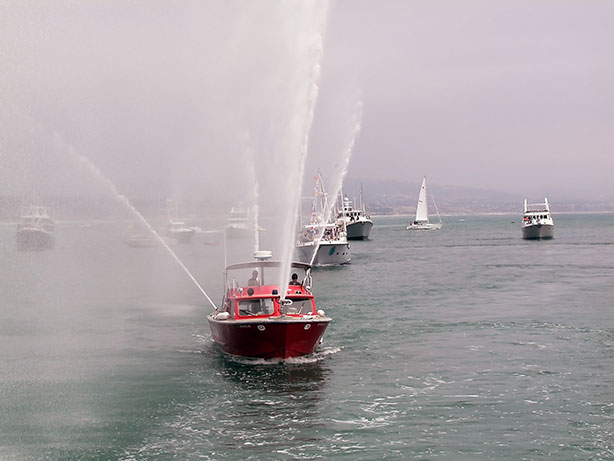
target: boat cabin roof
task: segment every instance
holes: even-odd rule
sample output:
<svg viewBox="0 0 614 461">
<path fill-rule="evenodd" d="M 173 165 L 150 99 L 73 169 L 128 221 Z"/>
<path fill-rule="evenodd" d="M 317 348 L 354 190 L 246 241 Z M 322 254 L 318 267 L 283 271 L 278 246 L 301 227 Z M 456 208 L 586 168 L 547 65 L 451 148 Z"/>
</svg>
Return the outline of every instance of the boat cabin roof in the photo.
<svg viewBox="0 0 614 461">
<path fill-rule="evenodd" d="M 226 267 L 226 271 L 232 270 L 236 270 L 249 268 L 270 267 L 281 267 L 281 261 L 250 261 L 252 262 L 239 263 L 230 265 Z M 291 267 L 302 269 L 306 271 L 312 267 L 308 263 L 296 262 L 291 262 Z"/>
<path fill-rule="evenodd" d="M 22 213 L 22 217 L 26 217 L 30 218 L 33 217 L 38 218 L 42 217 L 45 218 L 49 217 L 48 212 L 48 208 L 43 206 L 37 206 L 33 205 L 35 206 L 30 206 L 26 208 L 23 208 Z"/>
<path fill-rule="evenodd" d="M 533 210 L 528 210 L 524 213 L 527 214 L 544 213 L 549 213 L 551 212 L 547 209 L 531 209 Z"/>
</svg>

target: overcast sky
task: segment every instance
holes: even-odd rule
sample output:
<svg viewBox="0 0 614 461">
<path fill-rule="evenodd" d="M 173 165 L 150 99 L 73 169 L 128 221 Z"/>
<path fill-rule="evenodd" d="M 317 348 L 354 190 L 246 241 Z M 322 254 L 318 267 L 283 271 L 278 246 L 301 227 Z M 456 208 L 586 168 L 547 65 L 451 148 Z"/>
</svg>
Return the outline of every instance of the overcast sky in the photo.
<svg viewBox="0 0 614 461">
<path fill-rule="evenodd" d="M 91 159 L 128 195 L 158 188 L 165 194 L 189 194 L 196 185 L 223 186 L 223 172 L 242 161 L 246 144 L 266 163 L 273 140 L 287 131 L 283 125 L 292 113 L 305 119 L 308 90 L 295 97 L 298 82 L 320 82 L 305 175 L 307 183 L 316 169 L 337 174 L 358 120 L 361 128 L 350 160 L 349 175 L 355 178 L 419 181 L 426 173 L 432 183 L 470 186 L 526 194 L 591 198 L 614 194 L 614 27 L 614 1 L 564 1 L 431 1 L 341 0 L 330 3 L 251 1 L 0 1 L 0 177 L 4 191 L 22 188 L 29 182 L 49 180 L 49 171 L 70 187 L 89 181 L 81 173 L 69 173 L 70 163 L 61 151 L 72 148 Z M 306 30 L 318 21 L 297 20 L 321 13 L 327 18 L 320 46 Z M 299 134 L 274 149 L 300 150 Z M 316 62 L 322 63 L 319 80 L 313 76 Z"/>
<path fill-rule="evenodd" d="M 614 192 L 614 61 L 614 3 L 606 1 L 358 1 L 338 2 L 330 17 L 324 66 L 324 100 L 349 69 L 361 83 L 365 100 L 363 127 L 351 166 L 351 176 L 394 178 L 429 176 L 431 181 L 523 192 L 560 194 L 569 192 L 590 195 Z"/>
</svg>

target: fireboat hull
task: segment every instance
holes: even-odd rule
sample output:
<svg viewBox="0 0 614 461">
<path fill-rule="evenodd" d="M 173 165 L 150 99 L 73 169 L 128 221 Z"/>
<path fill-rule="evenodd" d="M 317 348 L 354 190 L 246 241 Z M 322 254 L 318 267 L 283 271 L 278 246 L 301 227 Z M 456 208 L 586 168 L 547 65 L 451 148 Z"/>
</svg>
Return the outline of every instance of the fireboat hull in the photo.
<svg viewBox="0 0 614 461">
<path fill-rule="evenodd" d="M 252 358 L 273 359 L 284 359 L 313 354 L 321 339 L 331 319 L 324 317 L 316 319 L 300 319 L 288 317 L 241 320 L 215 320 L 215 314 L 207 316 L 214 341 L 223 352 L 232 355 Z"/>
</svg>

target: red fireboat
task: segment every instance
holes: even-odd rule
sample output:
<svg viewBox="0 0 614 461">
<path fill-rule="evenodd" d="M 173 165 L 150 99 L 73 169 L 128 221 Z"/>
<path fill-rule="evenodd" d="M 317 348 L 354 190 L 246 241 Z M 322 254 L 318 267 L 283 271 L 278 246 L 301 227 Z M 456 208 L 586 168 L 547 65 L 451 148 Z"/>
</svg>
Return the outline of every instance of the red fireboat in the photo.
<svg viewBox="0 0 614 461">
<path fill-rule="evenodd" d="M 311 291 L 311 265 L 297 262 L 291 263 L 291 279 L 288 283 L 283 300 L 278 286 L 281 262 L 268 260 L 271 252 L 259 252 L 268 254 L 256 261 L 231 265 L 227 267 L 224 274 L 225 284 L 225 295 L 222 303 L 222 307 L 208 317 L 213 339 L 224 353 L 236 356 L 267 359 L 284 359 L 313 354 L 331 320 L 322 310 L 316 310 L 314 297 Z"/>
</svg>

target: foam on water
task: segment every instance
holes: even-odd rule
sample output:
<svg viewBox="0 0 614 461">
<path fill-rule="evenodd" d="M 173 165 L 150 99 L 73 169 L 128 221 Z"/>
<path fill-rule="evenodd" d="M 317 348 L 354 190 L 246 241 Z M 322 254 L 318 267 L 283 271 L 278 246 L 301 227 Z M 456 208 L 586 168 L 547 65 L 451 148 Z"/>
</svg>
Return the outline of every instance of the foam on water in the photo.
<svg viewBox="0 0 614 461">
<path fill-rule="evenodd" d="M 224 358 L 238 364 L 254 366 L 261 365 L 269 366 L 274 365 L 297 365 L 312 364 L 323 360 L 330 356 L 339 352 L 342 349 L 338 347 L 327 347 L 307 356 L 295 357 L 284 359 L 275 358 L 273 359 L 248 358 L 224 354 Z"/>
</svg>

